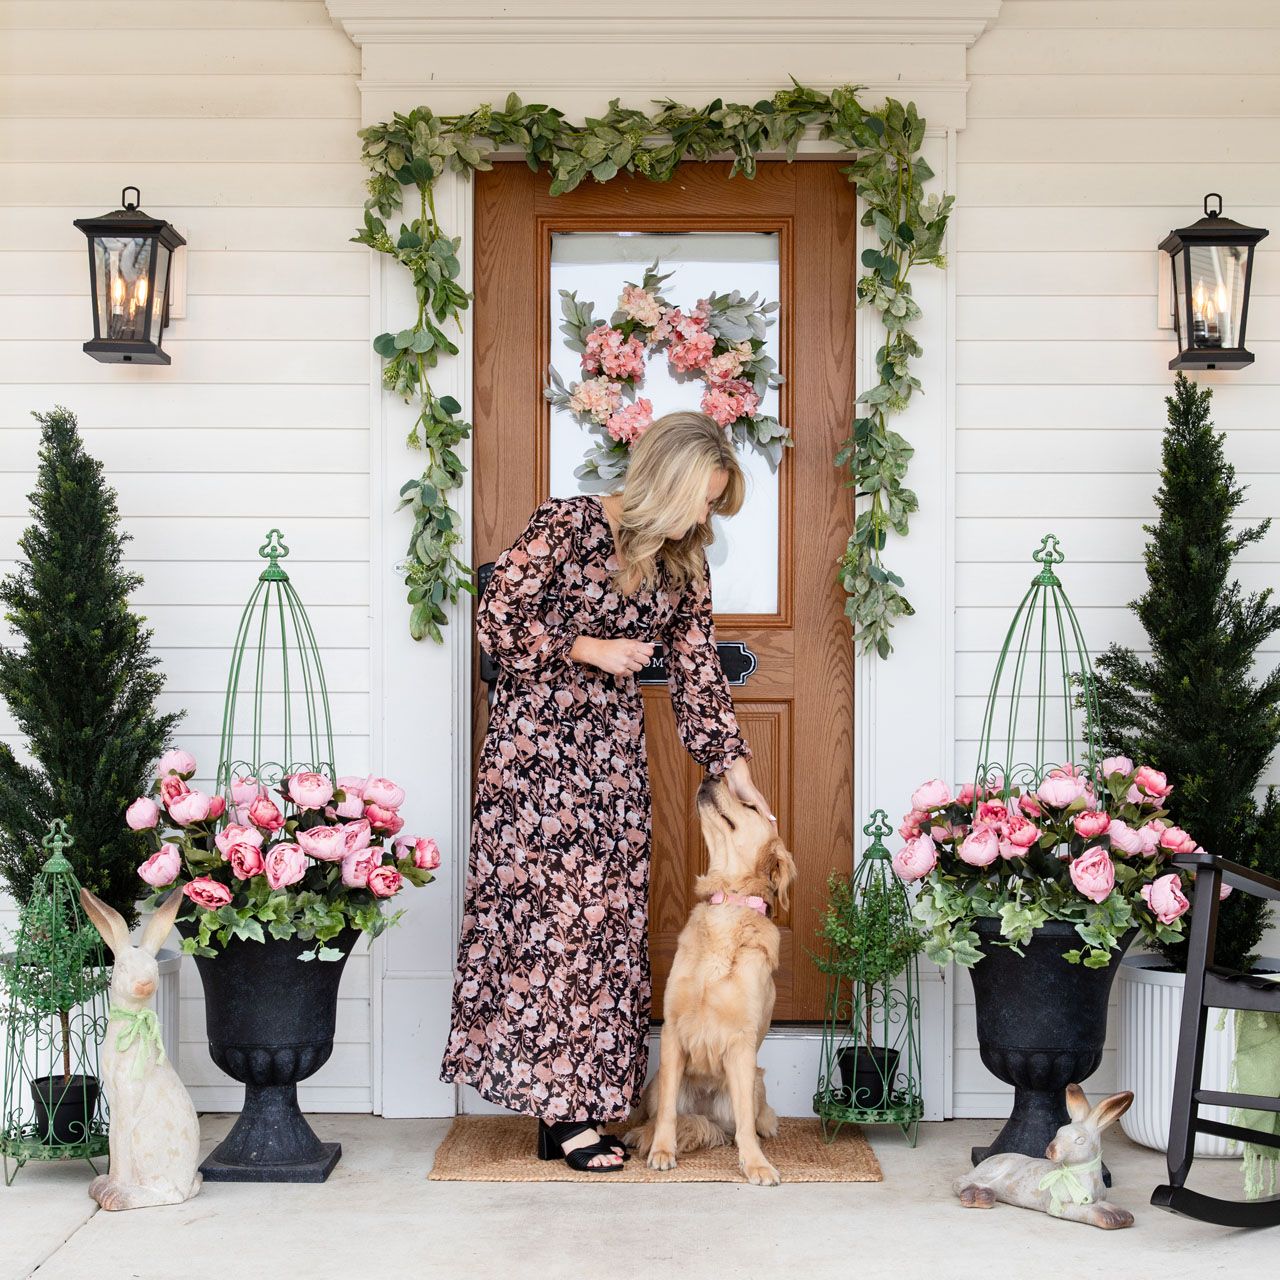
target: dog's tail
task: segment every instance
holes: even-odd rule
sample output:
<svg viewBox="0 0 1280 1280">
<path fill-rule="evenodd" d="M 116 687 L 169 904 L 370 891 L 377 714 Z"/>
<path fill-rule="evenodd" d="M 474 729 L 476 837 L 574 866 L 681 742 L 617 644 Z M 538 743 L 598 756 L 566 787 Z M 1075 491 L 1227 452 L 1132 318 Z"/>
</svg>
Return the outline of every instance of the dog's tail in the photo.
<svg viewBox="0 0 1280 1280">
<path fill-rule="evenodd" d="M 711 1118 L 701 1114 L 682 1114 L 677 1117 L 677 1155 L 684 1155 L 698 1150 L 726 1145 L 729 1137 Z"/>
</svg>

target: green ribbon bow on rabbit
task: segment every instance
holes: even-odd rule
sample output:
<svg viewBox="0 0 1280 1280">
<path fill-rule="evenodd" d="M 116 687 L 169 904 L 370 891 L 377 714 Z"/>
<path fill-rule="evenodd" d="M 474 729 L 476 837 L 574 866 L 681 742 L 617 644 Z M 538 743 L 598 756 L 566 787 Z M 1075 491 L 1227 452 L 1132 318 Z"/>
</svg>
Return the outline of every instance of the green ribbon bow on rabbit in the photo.
<svg viewBox="0 0 1280 1280">
<path fill-rule="evenodd" d="M 1049 1171 L 1039 1182 L 1038 1189 L 1048 1191 L 1051 1198 L 1050 1215 L 1060 1216 L 1064 1204 L 1069 1202 L 1078 1205 L 1090 1204 L 1093 1198 L 1080 1179 L 1078 1175 L 1098 1171 L 1102 1166 L 1101 1154 L 1084 1164 L 1060 1166 Z"/>
<path fill-rule="evenodd" d="M 110 1018 L 117 1019 L 124 1024 L 120 1027 L 116 1041 L 117 1052 L 124 1054 L 136 1043 L 141 1043 L 141 1050 L 135 1057 L 131 1073 L 133 1079 L 141 1078 L 145 1071 L 148 1056 L 154 1050 L 156 1065 L 165 1060 L 165 1053 L 160 1034 L 157 1013 L 151 1008 L 129 1010 L 113 1004 L 109 1011 Z"/>
</svg>

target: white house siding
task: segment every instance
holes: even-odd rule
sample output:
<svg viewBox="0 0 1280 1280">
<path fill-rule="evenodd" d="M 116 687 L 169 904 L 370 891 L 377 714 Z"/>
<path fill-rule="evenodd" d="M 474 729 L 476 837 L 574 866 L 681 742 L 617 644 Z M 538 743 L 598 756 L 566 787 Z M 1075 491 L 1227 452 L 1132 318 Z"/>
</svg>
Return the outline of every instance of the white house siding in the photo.
<svg viewBox="0 0 1280 1280">
<path fill-rule="evenodd" d="M 1212 5 L 1166 0 L 1005 0 L 997 21 L 969 51 L 968 125 L 958 136 L 954 263 L 957 300 L 956 413 L 956 777 L 971 776 L 991 667 L 1013 609 L 1030 579 L 1029 553 L 1047 530 L 1058 534 L 1069 558 L 1062 575 L 1091 647 L 1098 652 L 1113 640 L 1141 646 L 1143 636 L 1126 604 L 1144 588 L 1142 521 L 1151 519 L 1173 337 L 1156 326 L 1157 244 L 1170 229 L 1198 218 L 1204 193 L 1221 191 L 1228 216 L 1280 232 L 1280 7 L 1268 0 L 1224 0 Z M 1258 363 L 1244 371 L 1198 376 L 1214 389 L 1215 422 L 1228 433 L 1227 452 L 1249 490 L 1247 517 L 1280 516 L 1280 234 L 1274 234 L 1257 253 L 1248 335 Z M 1009 1094 L 979 1063 L 970 985 L 957 984 L 953 1071 L 956 1115 L 997 1115 Z M 1276 584 L 1280 530 L 1246 554 L 1241 576 L 1249 588 Z M 1109 1048 L 1095 1082 L 1100 1091 L 1112 1080 L 1114 1050 Z"/>
<path fill-rule="evenodd" d="M 347 241 L 362 209 L 362 172 L 358 159 L 358 53 L 317 0 L 0 0 L 0 571 L 9 570 L 25 515 L 39 437 L 29 411 L 63 404 L 77 412 L 88 449 L 102 460 L 119 495 L 132 566 L 146 578 L 135 602 L 150 620 L 169 682 L 163 705 L 188 711 L 178 736 L 209 772 L 215 763 L 229 650 L 265 530 L 279 523 L 293 551 L 288 566 L 326 654 L 341 770 L 355 773 L 370 765 L 368 251 Z M 145 210 L 173 221 L 190 242 L 188 314 L 165 331 L 169 368 L 99 365 L 79 350 L 90 330 L 85 239 L 71 220 L 115 207 L 125 184 L 140 186 Z M 369 1110 L 372 1104 L 370 958 L 362 949 L 344 974 L 334 1057 L 303 1089 L 305 1105 L 318 1110 Z M 202 1109 L 236 1105 L 239 1094 L 206 1054 L 200 982 L 189 962 L 182 975 L 182 1071 Z M 0 716 L 0 733 L 16 742 L 13 721 Z"/>
</svg>

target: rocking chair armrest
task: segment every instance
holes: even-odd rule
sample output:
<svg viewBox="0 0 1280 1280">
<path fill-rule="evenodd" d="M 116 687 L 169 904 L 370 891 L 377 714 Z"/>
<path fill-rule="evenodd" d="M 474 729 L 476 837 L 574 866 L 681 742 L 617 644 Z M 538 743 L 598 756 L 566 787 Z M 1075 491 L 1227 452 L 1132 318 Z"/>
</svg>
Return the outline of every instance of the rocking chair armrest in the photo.
<svg viewBox="0 0 1280 1280">
<path fill-rule="evenodd" d="M 1177 854 L 1173 860 L 1175 866 L 1196 871 L 1216 869 L 1220 872 L 1223 882 L 1232 887 L 1254 896 L 1280 901 L 1280 881 L 1262 873 L 1208 853 Z"/>
</svg>

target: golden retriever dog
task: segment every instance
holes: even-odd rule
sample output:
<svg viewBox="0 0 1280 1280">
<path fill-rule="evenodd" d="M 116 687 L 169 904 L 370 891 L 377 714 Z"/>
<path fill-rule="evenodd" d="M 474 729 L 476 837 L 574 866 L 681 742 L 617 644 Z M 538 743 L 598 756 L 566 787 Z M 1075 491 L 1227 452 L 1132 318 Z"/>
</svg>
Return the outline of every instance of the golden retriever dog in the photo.
<svg viewBox="0 0 1280 1280">
<path fill-rule="evenodd" d="M 779 930 L 770 915 L 787 907 L 796 866 L 766 815 L 736 800 L 722 779 L 708 777 L 698 792 L 697 808 L 709 856 L 708 870 L 694 885 L 700 900 L 681 933 L 665 991 L 658 1074 L 645 1088 L 623 1141 L 639 1150 L 653 1170 L 675 1169 L 678 1155 L 736 1140 L 740 1166 L 750 1184 L 778 1185 L 780 1175 L 764 1155 L 759 1139 L 776 1135 L 778 1121 L 765 1096 L 763 1072 L 756 1064 L 757 1051 L 770 1025 L 775 999 L 774 973 L 779 963 Z"/>
</svg>

